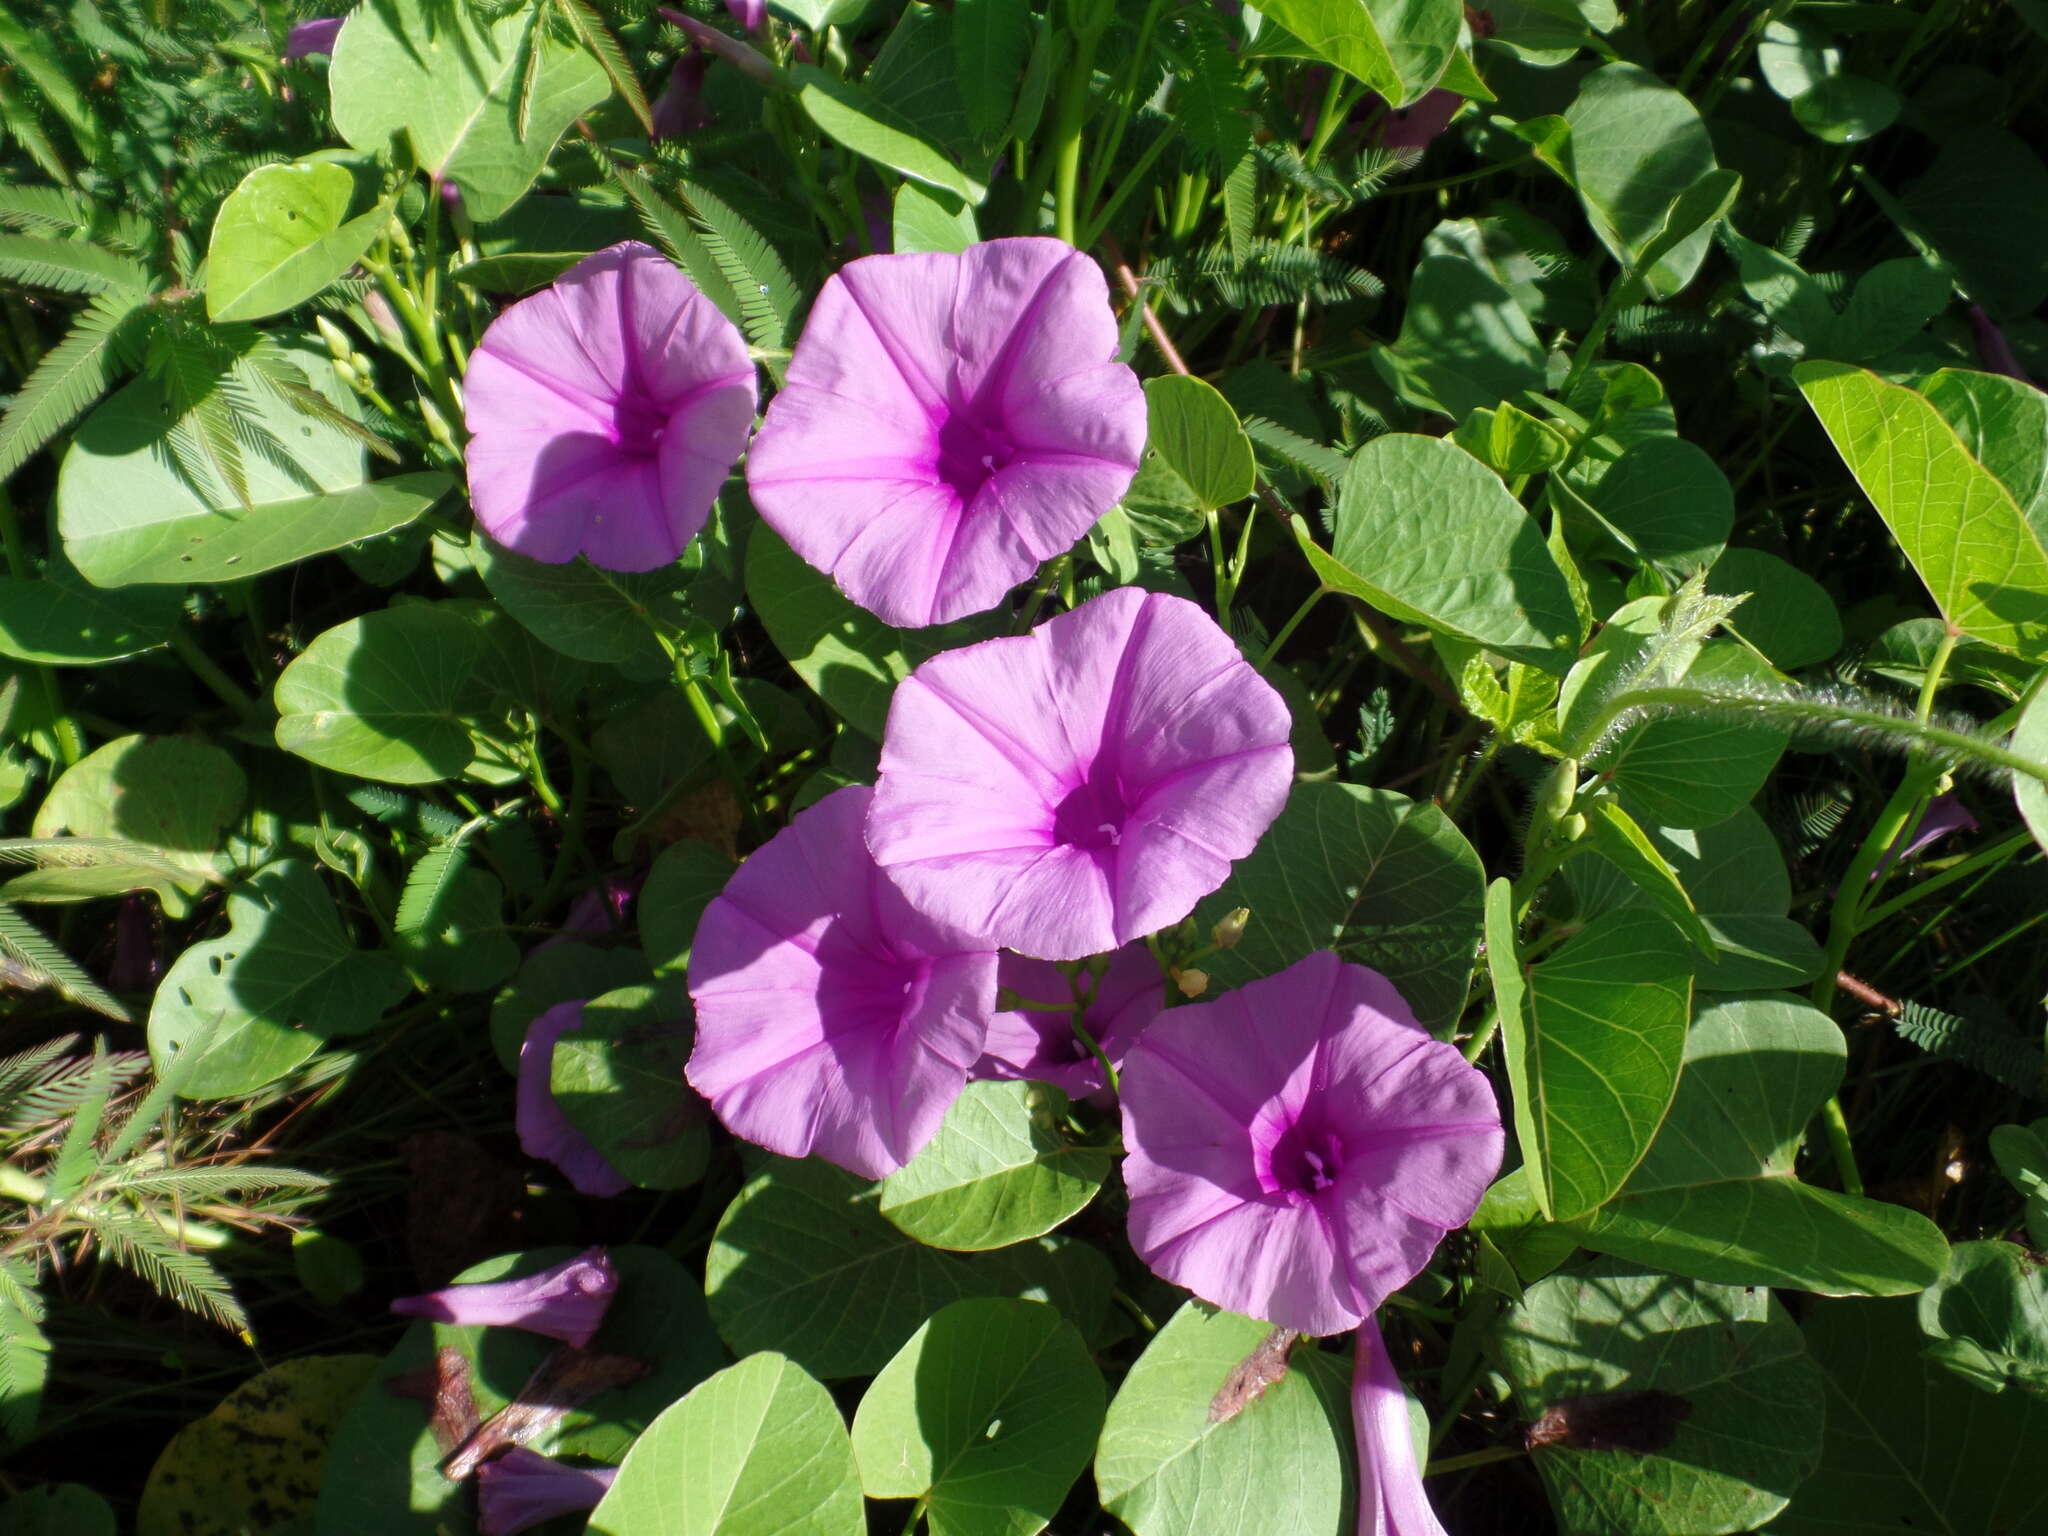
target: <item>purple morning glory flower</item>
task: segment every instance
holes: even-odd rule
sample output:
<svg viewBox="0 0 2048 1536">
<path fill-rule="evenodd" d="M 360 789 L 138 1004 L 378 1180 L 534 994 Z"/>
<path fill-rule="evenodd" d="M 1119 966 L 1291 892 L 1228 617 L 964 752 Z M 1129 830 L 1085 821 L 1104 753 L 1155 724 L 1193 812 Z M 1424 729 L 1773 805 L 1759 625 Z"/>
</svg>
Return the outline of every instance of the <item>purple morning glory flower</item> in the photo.
<svg viewBox="0 0 2048 1536">
<path fill-rule="evenodd" d="M 1954 794 L 1943 794 L 1930 801 L 1910 839 L 1894 843 L 1869 878 L 1873 882 L 1882 877 L 1894 863 L 1913 859 L 1936 842 L 1957 832 L 1977 830 L 1980 824 Z"/>
<path fill-rule="evenodd" d="M 286 61 L 298 60 L 314 54 L 332 54 L 334 45 L 346 18 L 337 17 L 316 17 L 295 25 L 289 30 L 283 57 Z"/>
<path fill-rule="evenodd" d="M 596 1246 L 564 1262 L 521 1279 L 459 1284 L 417 1296 L 394 1299 L 390 1307 L 392 1313 L 464 1326 L 512 1326 L 553 1338 L 580 1349 L 586 1346 L 599 1328 L 618 1284 L 617 1274 L 604 1248 Z"/>
<path fill-rule="evenodd" d="M 765 25 L 767 11 L 766 0 L 725 0 L 727 11 L 749 32 L 758 32 Z"/>
<path fill-rule="evenodd" d="M 1426 1495 L 1411 1433 L 1407 1397 L 1375 1323 L 1370 1317 L 1358 1325 L 1352 1394 L 1352 1410 L 1359 1484 L 1358 1536 L 1446 1536 Z"/>
<path fill-rule="evenodd" d="M 1154 1272 L 1217 1305 L 1312 1335 L 1354 1329 L 1426 1264 L 1445 1233 L 1468 1220 L 1500 1163 L 1504 1130 L 1488 1080 L 1452 1047 L 1427 1035 L 1386 977 L 1321 950 L 1286 969 L 1204 1003 L 1168 1010 L 1130 1050 L 1120 1073 L 1130 1240 Z"/>
<path fill-rule="evenodd" d="M 530 1025 L 520 1049 L 515 1120 L 520 1146 L 528 1155 L 555 1163 L 579 1193 L 599 1197 L 616 1196 L 631 1187 L 630 1181 L 614 1169 L 587 1137 L 574 1125 L 556 1102 L 551 1086 L 552 1053 L 559 1036 L 580 1026 L 583 1002 L 575 1000 L 557 1005 L 540 1014 Z"/>
<path fill-rule="evenodd" d="M 1118 333 L 1101 270 L 1058 239 L 1026 237 L 987 241 L 962 252 L 879 255 L 852 261 L 823 285 L 748 460 L 748 482 L 757 510 L 797 553 L 889 624 L 916 628 L 990 609 L 1048 557 L 1069 548 L 1129 488 L 1146 440 L 1146 402 L 1134 372 L 1116 359 Z"/>
<path fill-rule="evenodd" d="M 625 241 L 580 261 L 548 288 L 509 307 L 490 325 L 472 358 L 465 382 L 470 491 L 478 520 L 495 540 L 532 559 L 560 565 L 583 553 L 593 565 L 616 571 L 646 571 L 672 562 L 702 526 L 727 473 L 745 445 L 756 402 L 754 372 L 740 331 L 671 263 L 646 244 Z"/>
<path fill-rule="evenodd" d="M 614 1481 L 618 1469 L 610 1467 L 582 1468 L 558 1461 L 518 1445 L 483 1465 L 477 1473 L 480 1536 L 512 1536 L 562 1515 L 593 1509 Z"/>
<path fill-rule="evenodd" d="M 708 54 L 692 49 L 674 61 L 668 84 L 652 104 L 650 111 L 652 126 L 650 142 L 673 139 L 710 126 L 711 119 L 702 102 L 703 84 L 709 63 Z"/>
<path fill-rule="evenodd" d="M 995 996 L 996 958 L 991 946 L 916 913 L 876 868 L 861 839 L 872 790 L 852 785 L 824 797 L 748 858 L 706 909 L 696 932 L 689 975 L 698 1033 L 686 1077 L 735 1133 L 788 1157 L 817 1154 L 866 1177 L 879 1179 L 902 1165 L 933 1136 L 981 1052 Z"/>
<path fill-rule="evenodd" d="M 1431 91 L 1407 107 L 1389 110 L 1379 122 L 1377 136 L 1380 147 L 1391 150 L 1423 150 L 1446 129 L 1465 99 L 1454 92 L 1440 88 Z"/>
<path fill-rule="evenodd" d="M 977 1079 L 1025 1079 L 1055 1084 L 1072 1098 L 1081 1098 L 1105 1087 L 1099 1062 L 1074 1032 L 1071 1013 L 1017 1009 L 998 1012 L 991 1018 L 982 1057 L 970 1074 Z M 1080 1023 L 1115 1065 L 1164 1006 L 1164 981 L 1159 964 L 1145 944 L 1137 941 L 1115 952 L 1080 1014 Z M 1054 964 L 1005 952 L 996 969 L 998 985 L 1025 1000 L 1056 1003 L 1071 999 L 1074 990 L 1067 974 Z"/>
<path fill-rule="evenodd" d="M 1029 956 L 1064 961 L 1106 952 L 1179 920 L 1226 878 L 1231 863 L 1249 854 L 1287 799 L 1293 769 L 1288 708 L 1205 611 L 1178 597 L 1124 587 L 1096 598 L 1022 636 L 999 638 L 932 657 L 898 685 L 888 718 L 867 838 L 877 862 L 919 911 Z"/>
</svg>

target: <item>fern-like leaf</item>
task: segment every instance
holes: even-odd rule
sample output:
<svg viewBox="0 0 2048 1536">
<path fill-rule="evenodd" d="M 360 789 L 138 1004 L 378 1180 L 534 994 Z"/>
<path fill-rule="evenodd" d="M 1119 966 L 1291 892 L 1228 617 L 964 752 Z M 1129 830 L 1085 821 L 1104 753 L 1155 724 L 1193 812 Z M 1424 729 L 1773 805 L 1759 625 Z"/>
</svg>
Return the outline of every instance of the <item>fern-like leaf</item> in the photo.
<svg viewBox="0 0 2048 1536">
<path fill-rule="evenodd" d="M 123 1022 L 131 1022 L 129 1012 L 110 994 L 100 987 L 82 968 L 10 905 L 0 902 L 0 960 L 11 961 L 19 982 L 53 986 L 67 999 Z M 8 980 L 5 967 L 0 967 L 0 981 Z"/>
<path fill-rule="evenodd" d="M 125 291 L 97 296 L 62 340 L 44 354 L 0 417 L 0 482 L 4 482 L 25 462 L 81 416 L 105 393 L 119 375 L 122 332 L 130 329 L 142 306 L 141 296 Z"/>
<path fill-rule="evenodd" d="M 87 1085 L 74 1111 L 46 1181 L 47 1197 L 53 1205 L 64 1201 L 81 1188 L 97 1162 L 95 1146 L 114 1083 L 114 1069 L 102 1046 L 96 1044 Z"/>
<path fill-rule="evenodd" d="M 452 842 L 427 852 L 416 862 L 408 876 L 396 915 L 395 930 L 406 937 L 425 940 L 438 934 L 437 920 L 458 877 L 467 864 L 467 851 L 458 843 Z"/>
<path fill-rule="evenodd" d="M 70 188 L 34 185 L 0 186 L 0 227 L 44 236 L 61 238 L 86 232 L 92 221 L 93 205 L 81 194 Z"/>
<path fill-rule="evenodd" d="M 34 1437 L 40 1414 L 41 1399 L 48 1372 L 49 1344 L 40 1327 L 41 1307 L 32 1290 L 17 1284 L 10 1268 L 8 1284 L 0 1288 L 0 1428 L 7 1440 L 19 1446 Z"/>
<path fill-rule="evenodd" d="M 1230 307 L 1241 308 L 1297 303 L 1304 297 L 1323 304 L 1381 296 L 1385 285 L 1371 273 L 1327 254 L 1268 240 L 1253 241 L 1246 261 L 1236 262 L 1227 247 L 1213 247 L 1186 257 L 1162 257 L 1148 271 L 1177 310 L 1186 311 L 1198 287 L 1207 286 Z"/>
<path fill-rule="evenodd" d="M 229 1284 L 204 1256 L 180 1248 L 164 1230 L 143 1214 L 104 1204 L 78 1214 L 79 1224 L 99 1242 L 110 1260 L 144 1280 L 161 1296 L 236 1333 L 247 1333 L 248 1317 L 234 1297 Z"/>
<path fill-rule="evenodd" d="M 1220 170 L 1233 166 L 1251 145 L 1250 94 L 1244 79 L 1244 63 L 1232 49 L 1230 39 L 1211 6 L 1189 7 L 1162 38 L 1176 75 L 1171 108 L 1188 147 L 1210 167 Z"/>
<path fill-rule="evenodd" d="M 1325 164 L 1310 165 L 1298 150 L 1289 145 L 1275 141 L 1254 146 L 1253 153 L 1262 165 L 1306 195 L 1309 201 L 1337 207 L 1350 207 L 1360 200 L 1349 182 Z"/>
<path fill-rule="evenodd" d="M 0 279 L 59 292 L 85 294 L 127 293 L 140 298 L 150 290 L 150 273 L 140 262 L 81 240 L 55 239 L 29 234 L 0 234 Z"/>
<path fill-rule="evenodd" d="M 1961 1017 L 1907 999 L 1893 1022 L 1896 1033 L 1930 1054 L 1957 1063 L 1996 1080 L 2017 1092 L 2038 1096 L 2044 1091 L 2044 1061 L 2042 1048 L 1986 1020 Z"/>
<path fill-rule="evenodd" d="M 678 187 L 709 254 L 739 302 L 743 326 L 754 346 L 779 349 L 787 344 L 787 324 L 801 299 L 800 291 L 779 254 L 752 225 L 721 199 L 700 184 L 684 181 Z"/>
<path fill-rule="evenodd" d="M 1332 489 L 1344 477 L 1349 461 L 1341 452 L 1305 437 L 1267 418 L 1254 415 L 1243 419 L 1244 429 L 1253 442 L 1292 467 L 1312 477 L 1326 490 Z"/>
<path fill-rule="evenodd" d="M 99 1187 L 138 1197 L 154 1196 L 196 1204 L 278 1191 L 318 1192 L 329 1187 L 331 1180 L 299 1169 L 261 1165 L 247 1165 L 228 1169 L 154 1169 L 121 1173 Z"/>
<path fill-rule="evenodd" d="M 654 132 L 651 110 L 643 89 L 619 44 L 598 14 L 582 0 L 557 0 L 559 11 L 579 38 L 597 59 L 613 86 L 651 138 Z"/>
<path fill-rule="evenodd" d="M 99 1070 L 95 1058 L 66 1055 L 57 1060 L 40 1062 L 13 1084 L 0 1085 L 0 1129 L 17 1134 L 72 1118 L 95 1093 Z M 109 1052 L 105 1057 L 112 1091 L 118 1091 L 147 1071 L 150 1057 L 144 1052 Z M 77 1036 L 64 1036 L 58 1043 L 68 1046 L 76 1042 Z"/>
<path fill-rule="evenodd" d="M 686 214 L 669 202 L 643 174 L 621 168 L 614 173 L 641 222 L 652 238 L 680 265 L 700 291 L 735 325 L 743 325 L 744 315 L 740 295 L 726 279 L 705 242 Z"/>
</svg>

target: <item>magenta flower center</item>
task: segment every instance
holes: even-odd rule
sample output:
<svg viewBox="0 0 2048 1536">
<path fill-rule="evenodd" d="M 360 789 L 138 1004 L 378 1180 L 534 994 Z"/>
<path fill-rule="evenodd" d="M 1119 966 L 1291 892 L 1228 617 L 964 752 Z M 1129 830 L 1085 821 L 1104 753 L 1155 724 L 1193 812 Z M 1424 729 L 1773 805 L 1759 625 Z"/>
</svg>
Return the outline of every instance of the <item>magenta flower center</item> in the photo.
<svg viewBox="0 0 2048 1536">
<path fill-rule="evenodd" d="M 1090 769 L 1089 776 L 1070 790 L 1054 810 L 1053 835 L 1056 845 L 1095 851 L 1118 846 L 1129 814 L 1117 776 L 1098 767 Z"/>
<path fill-rule="evenodd" d="M 1289 1125 L 1264 1153 L 1258 1172 L 1262 1188 L 1297 1205 L 1314 1199 L 1335 1186 L 1343 1165 L 1343 1147 L 1336 1134 L 1301 1120 Z"/>
<path fill-rule="evenodd" d="M 936 475 L 958 494 L 963 506 L 970 505 L 984 484 L 1017 455 L 1017 448 L 1005 433 L 979 419 L 972 406 L 953 408 L 937 426 Z"/>
<path fill-rule="evenodd" d="M 638 458 L 653 458 L 657 456 L 662 437 L 670 423 L 670 414 L 649 401 L 630 392 L 616 403 L 613 412 L 612 434 L 614 443 L 623 454 Z"/>
</svg>

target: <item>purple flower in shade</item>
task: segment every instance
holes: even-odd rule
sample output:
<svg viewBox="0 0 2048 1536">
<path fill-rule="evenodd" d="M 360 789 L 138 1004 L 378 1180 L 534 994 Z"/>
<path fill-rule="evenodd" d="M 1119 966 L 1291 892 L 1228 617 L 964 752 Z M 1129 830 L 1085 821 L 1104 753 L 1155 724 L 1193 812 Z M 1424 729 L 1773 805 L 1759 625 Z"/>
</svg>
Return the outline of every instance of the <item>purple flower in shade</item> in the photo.
<svg viewBox="0 0 2048 1536">
<path fill-rule="evenodd" d="M 709 62 L 707 54 L 693 48 L 674 61 L 668 85 L 651 105 L 651 142 L 673 139 L 710 126 L 711 119 L 702 102 L 703 83 Z"/>
<path fill-rule="evenodd" d="M 595 565 L 618 572 L 647 570 L 671 563 L 701 527 L 726 474 L 744 446 L 756 403 L 754 374 L 741 333 L 679 270 L 645 243 L 624 242 L 580 261 L 547 289 L 510 306 L 488 327 L 466 376 L 469 482 L 477 517 L 491 537 L 529 558 L 559 565 L 582 553 Z"/>
<path fill-rule="evenodd" d="M 2029 383 L 2031 379 L 2021 364 L 2002 330 L 1981 306 L 1972 304 L 1967 311 L 1979 362 L 1983 369 Z"/>
<path fill-rule="evenodd" d="M 1027 237 L 987 241 L 962 252 L 872 256 L 848 263 L 820 291 L 748 461 L 749 491 L 764 520 L 812 565 L 831 574 L 846 595 L 895 626 L 943 623 L 990 608 L 1048 557 L 1073 545 L 1129 487 L 1145 444 L 1146 402 L 1134 372 L 1116 360 L 1117 330 L 1100 268 L 1062 241 Z"/>
<path fill-rule="evenodd" d="M 594 1508 L 614 1481 L 618 1469 L 610 1467 L 584 1468 L 570 1465 L 517 1445 L 504 1454 L 482 1465 L 478 1472 L 479 1533 L 483 1536 L 512 1536 L 557 1517 Z"/>
<path fill-rule="evenodd" d="M 1936 842 L 1956 832 L 1977 830 L 1980 824 L 1954 794 L 1941 794 L 1929 803 L 1910 839 L 1897 840 L 1868 879 L 1873 882 L 1881 878 L 1894 863 L 1913 859 Z"/>
<path fill-rule="evenodd" d="M 314 54 L 332 54 L 334 45 L 346 18 L 337 17 L 318 17 L 296 24 L 289 30 L 283 59 L 287 61 L 299 60 Z"/>
<path fill-rule="evenodd" d="M 545 1010 L 529 1026 L 519 1054 L 515 1122 L 520 1145 L 529 1156 L 544 1159 L 556 1165 L 579 1193 L 599 1197 L 616 1196 L 632 1186 L 613 1166 L 572 1122 L 556 1102 L 551 1086 L 552 1053 L 559 1036 L 579 1026 L 584 1004 L 573 1000 Z"/>
<path fill-rule="evenodd" d="M 1130 1240 L 1153 1271 L 1217 1305 L 1313 1335 L 1355 1328 L 1426 1264 L 1446 1231 L 1467 1221 L 1500 1163 L 1504 1131 L 1489 1082 L 1453 1047 L 1426 1034 L 1386 977 L 1321 950 L 1283 971 L 1204 1003 L 1169 1010 L 1131 1047 L 1120 1074 Z"/>
<path fill-rule="evenodd" d="M 393 1313 L 463 1326 L 513 1326 L 583 1348 L 599 1329 L 619 1278 L 604 1248 L 596 1246 L 564 1262 L 521 1279 L 459 1284 L 421 1295 L 396 1299 L 389 1306 Z"/>
<path fill-rule="evenodd" d="M 765 24 L 767 11 L 766 0 L 725 0 L 726 10 L 749 32 L 758 32 Z"/>
<path fill-rule="evenodd" d="M 1423 150 L 1447 128 L 1465 98 L 1454 92 L 1440 88 L 1429 92 L 1405 108 L 1389 110 L 1379 122 L 1377 138 L 1380 147 L 1391 150 Z"/>
<path fill-rule="evenodd" d="M 1125 587 L 1094 599 L 1022 636 L 1001 638 L 937 655 L 899 684 L 889 713 L 867 837 L 875 859 L 918 910 L 1028 956 L 1066 961 L 1111 950 L 1179 920 L 1226 878 L 1231 862 L 1248 854 L 1285 803 L 1293 771 L 1288 708 L 1200 607 L 1176 597 Z"/>
<path fill-rule="evenodd" d="M 1015 1009 L 996 1013 L 990 1022 L 982 1056 L 970 1075 L 978 1079 L 1026 1079 L 1054 1084 L 1076 1099 L 1105 1087 L 1099 1062 L 1074 1032 L 1072 1013 Z M 1115 1065 L 1164 1006 L 1164 982 L 1158 962 L 1143 942 L 1128 944 L 1114 954 L 1080 1015 L 1081 1025 Z M 1052 963 L 1005 952 L 998 963 L 997 985 L 1031 1002 L 1060 1002 L 1072 998 L 1069 976 Z"/>
<path fill-rule="evenodd" d="M 1374 1320 L 1368 1318 L 1358 1325 L 1352 1392 L 1352 1407 L 1359 1485 L 1358 1536 L 1447 1536 L 1427 1498 L 1415 1452 L 1407 1398 Z"/>
<path fill-rule="evenodd" d="M 861 839 L 872 790 L 853 785 L 821 799 L 746 860 L 704 912 L 695 936 L 689 977 L 698 1033 L 686 1077 L 735 1133 L 788 1157 L 817 1154 L 870 1179 L 895 1171 L 932 1137 L 980 1055 L 995 996 L 997 958 L 990 946 L 917 914 L 876 868 Z"/>
</svg>

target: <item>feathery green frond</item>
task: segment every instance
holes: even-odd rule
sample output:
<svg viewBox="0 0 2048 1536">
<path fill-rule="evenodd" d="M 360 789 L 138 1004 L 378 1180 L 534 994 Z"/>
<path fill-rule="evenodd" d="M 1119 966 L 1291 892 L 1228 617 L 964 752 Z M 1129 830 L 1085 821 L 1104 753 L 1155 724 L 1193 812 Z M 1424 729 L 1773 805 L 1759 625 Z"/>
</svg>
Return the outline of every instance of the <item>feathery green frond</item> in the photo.
<svg viewBox="0 0 2048 1536">
<path fill-rule="evenodd" d="M 395 927 L 398 933 L 407 937 L 428 938 L 438 932 L 435 922 L 457 878 L 468 862 L 467 851 L 458 843 L 451 843 L 428 851 L 414 865 L 408 876 L 396 914 Z"/>
<path fill-rule="evenodd" d="M 144 1215 L 108 1204 L 79 1213 L 78 1223 L 100 1243 L 109 1259 L 142 1279 L 165 1298 L 236 1333 L 246 1333 L 248 1320 L 227 1282 L 206 1258 L 178 1247 L 170 1235 Z"/>
<path fill-rule="evenodd" d="M 1227 246 L 1207 249 L 1186 257 L 1165 257 L 1154 263 L 1147 275 L 1158 281 L 1165 297 L 1178 310 L 1186 311 L 1198 286 L 1206 286 L 1232 308 L 1298 303 L 1303 297 L 1325 304 L 1376 298 L 1384 292 L 1384 284 L 1372 274 L 1328 254 L 1268 240 L 1255 240 L 1244 262 L 1234 260 Z"/>
<path fill-rule="evenodd" d="M 20 466 L 79 418 L 106 393 L 121 372 L 124 332 L 132 332 L 143 305 L 140 297 L 125 292 L 98 296 L 79 317 L 70 332 L 44 355 L 0 416 L 0 483 L 11 477 Z"/>
<path fill-rule="evenodd" d="M 1924 1051 L 1972 1069 L 2022 1093 L 2040 1096 L 2048 1085 L 2044 1080 L 2043 1049 L 2006 1029 L 1983 1020 L 1959 1016 L 1906 999 L 1893 1022 L 1896 1033 Z"/>
<path fill-rule="evenodd" d="M 123 1022 L 131 1022 L 128 1011 L 12 906 L 0 902 L 0 959 L 9 960 L 27 982 L 53 986 L 69 1000 Z M 0 981 L 5 979 L 4 970 L 0 970 Z"/>
<path fill-rule="evenodd" d="M 620 168 L 614 173 L 646 231 L 683 269 L 702 293 L 735 325 L 743 324 L 744 316 L 740 295 L 726 279 L 704 240 L 686 214 L 669 202 L 643 174 Z"/>
<path fill-rule="evenodd" d="M 754 346 L 776 349 L 787 344 L 788 322 L 801 300 L 801 293 L 779 254 L 748 221 L 703 185 L 685 180 L 678 187 L 706 249 L 739 302 L 743 327 Z"/>
<path fill-rule="evenodd" d="M 558 9 L 582 42 L 596 58 L 617 92 L 634 114 L 645 132 L 652 136 L 654 129 L 648 100 L 622 49 L 599 15 L 581 0 L 557 0 Z"/>
<path fill-rule="evenodd" d="M 59 292 L 82 294 L 131 293 L 140 298 L 150 290 L 150 272 L 140 262 L 82 240 L 53 238 L 28 234 L 0 234 L 0 279 Z"/>
</svg>

